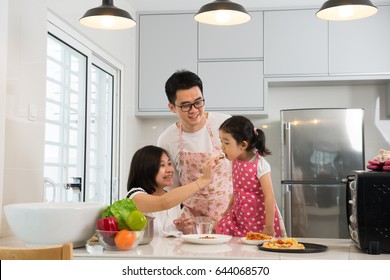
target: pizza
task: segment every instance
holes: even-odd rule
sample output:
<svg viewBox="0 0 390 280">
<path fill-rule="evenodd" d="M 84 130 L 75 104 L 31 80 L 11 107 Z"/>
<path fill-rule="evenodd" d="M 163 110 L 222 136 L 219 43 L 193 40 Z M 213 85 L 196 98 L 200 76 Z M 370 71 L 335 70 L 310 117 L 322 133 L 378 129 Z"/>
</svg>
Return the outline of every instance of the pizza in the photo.
<svg viewBox="0 0 390 280">
<path fill-rule="evenodd" d="M 270 240 L 273 238 L 270 236 L 266 235 L 262 233 L 254 232 L 247 232 L 246 236 L 246 240 Z"/>
<path fill-rule="evenodd" d="M 262 246 L 262 247 L 270 249 L 299 249 L 304 250 L 305 248 L 303 244 L 299 243 L 298 242 L 295 238 L 283 238 L 285 239 L 280 239 L 269 241 L 264 242 Z"/>
</svg>

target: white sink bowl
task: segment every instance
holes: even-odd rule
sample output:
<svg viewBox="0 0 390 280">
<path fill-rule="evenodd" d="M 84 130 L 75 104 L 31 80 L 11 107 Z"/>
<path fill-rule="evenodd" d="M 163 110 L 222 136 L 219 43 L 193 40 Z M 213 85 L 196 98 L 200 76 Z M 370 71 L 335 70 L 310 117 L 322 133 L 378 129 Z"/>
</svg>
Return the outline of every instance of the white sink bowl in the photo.
<svg viewBox="0 0 390 280">
<path fill-rule="evenodd" d="M 28 246 L 41 246 L 62 244 L 68 242 L 72 242 L 74 247 L 80 247 L 85 246 L 87 240 L 93 236 L 96 230 L 96 224 L 102 213 L 107 206 L 99 203 L 79 202 L 42 203 L 23 203 L 6 205 L 4 208 L 5 215 L 9 225 L 14 234 Z"/>
</svg>

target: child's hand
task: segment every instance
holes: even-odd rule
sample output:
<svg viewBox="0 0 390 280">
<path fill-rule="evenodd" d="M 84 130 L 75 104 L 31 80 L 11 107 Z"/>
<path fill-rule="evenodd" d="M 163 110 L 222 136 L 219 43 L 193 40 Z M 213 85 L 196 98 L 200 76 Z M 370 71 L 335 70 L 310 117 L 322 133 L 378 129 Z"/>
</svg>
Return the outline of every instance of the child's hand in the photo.
<svg viewBox="0 0 390 280">
<path fill-rule="evenodd" d="M 273 236 L 275 235 L 274 228 L 272 226 L 268 227 L 267 226 L 263 229 L 262 233 L 269 236 Z"/>
</svg>

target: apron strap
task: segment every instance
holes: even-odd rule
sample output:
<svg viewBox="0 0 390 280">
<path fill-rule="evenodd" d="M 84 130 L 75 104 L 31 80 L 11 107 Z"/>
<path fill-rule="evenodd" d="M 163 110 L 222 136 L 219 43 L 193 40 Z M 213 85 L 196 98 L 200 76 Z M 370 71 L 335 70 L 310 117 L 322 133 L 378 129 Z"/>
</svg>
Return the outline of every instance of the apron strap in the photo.
<svg viewBox="0 0 390 280">
<path fill-rule="evenodd" d="M 220 149 L 215 143 L 215 141 L 213 135 L 208 119 L 207 115 L 206 117 L 206 125 L 212 144 L 213 148 L 212 152 L 215 153 L 216 150 L 220 150 Z M 179 150 L 180 158 L 184 148 L 184 144 L 182 138 L 183 129 L 182 126 L 182 122 L 180 122 L 179 127 Z"/>
</svg>

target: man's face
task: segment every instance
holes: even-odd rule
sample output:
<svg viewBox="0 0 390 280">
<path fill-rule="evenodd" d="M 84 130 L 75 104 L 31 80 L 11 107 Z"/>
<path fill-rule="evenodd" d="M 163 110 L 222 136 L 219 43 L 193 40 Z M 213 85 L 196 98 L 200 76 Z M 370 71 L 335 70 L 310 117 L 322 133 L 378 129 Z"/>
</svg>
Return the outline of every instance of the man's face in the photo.
<svg viewBox="0 0 390 280">
<path fill-rule="evenodd" d="M 204 120 L 203 116 L 204 112 L 204 107 L 202 103 L 203 99 L 202 93 L 199 88 L 196 86 L 189 89 L 183 90 L 178 90 L 176 93 L 176 99 L 175 104 L 169 103 L 169 107 L 172 112 L 176 114 L 182 123 L 184 131 L 189 132 L 193 132 L 197 131 L 204 126 Z"/>
</svg>

